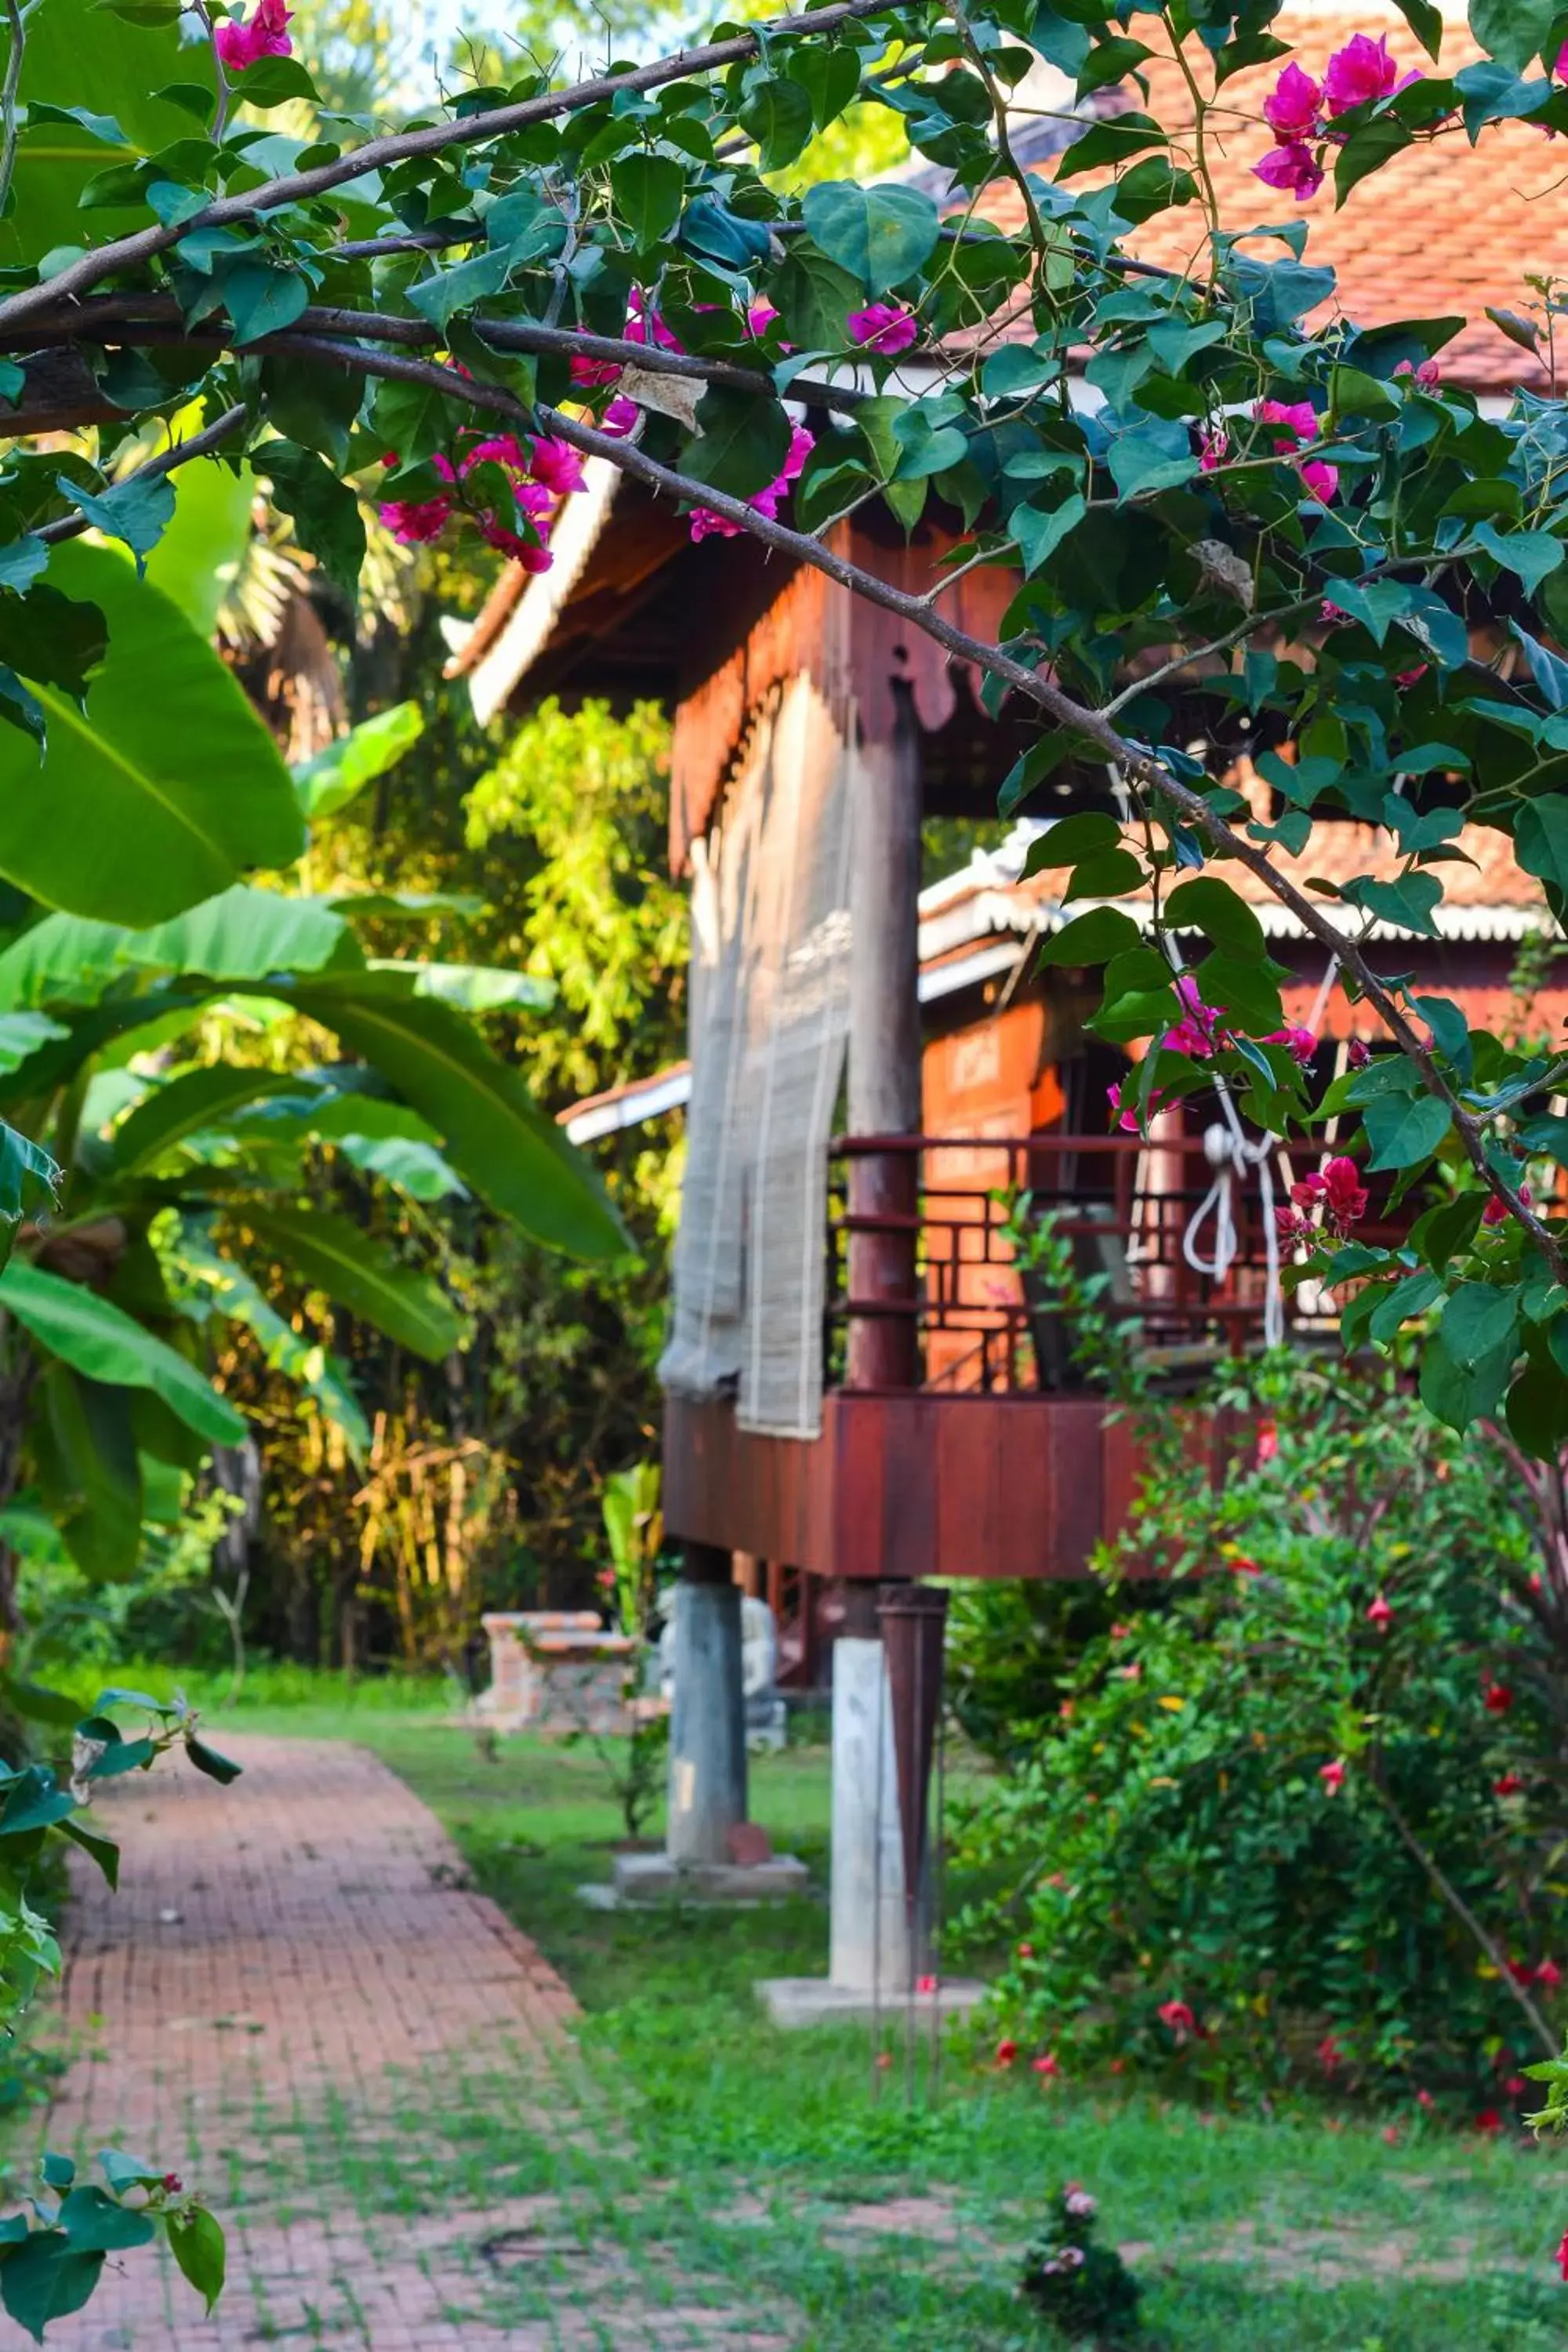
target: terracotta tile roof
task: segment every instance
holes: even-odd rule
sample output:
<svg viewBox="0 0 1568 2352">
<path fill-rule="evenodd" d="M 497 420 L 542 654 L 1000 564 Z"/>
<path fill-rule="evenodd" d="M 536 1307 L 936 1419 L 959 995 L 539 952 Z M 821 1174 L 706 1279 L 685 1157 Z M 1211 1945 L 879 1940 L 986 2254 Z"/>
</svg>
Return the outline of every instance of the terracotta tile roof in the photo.
<svg viewBox="0 0 1568 2352">
<path fill-rule="evenodd" d="M 1212 164 L 1223 222 L 1231 229 L 1301 215 L 1310 225 L 1306 259 L 1337 269 L 1342 310 L 1362 325 L 1407 317 L 1462 314 L 1473 321 L 1441 354 L 1445 373 L 1479 392 L 1505 393 L 1520 383 L 1544 384 L 1544 371 L 1487 320 L 1486 307 L 1521 308 L 1527 274 L 1568 274 L 1568 207 L 1562 187 L 1568 151 L 1524 122 L 1488 126 L 1474 151 L 1459 131 L 1414 146 L 1354 190 L 1343 210 L 1335 212 L 1332 180 L 1301 207 L 1257 181 L 1251 168 L 1272 142 L 1258 111 L 1280 68 L 1277 63 L 1238 74 L 1223 87 L 1223 102 L 1248 119 L 1211 120 Z M 1320 82 L 1330 54 L 1358 30 L 1384 36 L 1402 70 L 1437 71 L 1396 12 L 1360 2 L 1354 7 L 1328 5 L 1286 9 L 1269 29 L 1293 44 L 1298 62 Z M 1131 241 L 1142 257 L 1179 270 L 1205 266 L 1204 223 L 1196 205 L 1156 215 Z M 1147 110 L 1179 137 L 1194 118 L 1176 65 L 1156 59 L 1145 67 L 1152 92 Z M 1481 55 L 1464 24 L 1446 23 L 1440 68 L 1449 74 Z M 1000 186 L 988 192 L 984 209 L 1002 226 L 1018 227 L 1022 210 L 1013 190 Z M 1127 102 L 1143 109 L 1142 95 L 1128 85 Z"/>
</svg>

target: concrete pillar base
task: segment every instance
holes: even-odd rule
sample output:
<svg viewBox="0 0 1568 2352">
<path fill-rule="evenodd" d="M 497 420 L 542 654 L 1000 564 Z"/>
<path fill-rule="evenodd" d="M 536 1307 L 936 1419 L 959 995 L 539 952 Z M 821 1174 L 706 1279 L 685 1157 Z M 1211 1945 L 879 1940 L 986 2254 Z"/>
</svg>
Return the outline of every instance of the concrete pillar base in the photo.
<svg viewBox="0 0 1568 2352">
<path fill-rule="evenodd" d="M 725 1864 L 730 1859 L 729 1832 L 747 1818 L 747 1754 L 742 1666 L 742 1594 L 732 1582 L 683 1580 L 677 1586 L 666 1851 L 672 1864 Z"/>
<path fill-rule="evenodd" d="M 829 1979 L 835 1988 L 887 2000 L 901 1999 L 930 1966 L 929 1909 L 923 1899 L 912 1926 L 906 1907 L 897 1777 L 885 1654 L 881 1640 L 846 1634 L 835 1644 L 832 1746 L 832 1837 Z"/>
</svg>

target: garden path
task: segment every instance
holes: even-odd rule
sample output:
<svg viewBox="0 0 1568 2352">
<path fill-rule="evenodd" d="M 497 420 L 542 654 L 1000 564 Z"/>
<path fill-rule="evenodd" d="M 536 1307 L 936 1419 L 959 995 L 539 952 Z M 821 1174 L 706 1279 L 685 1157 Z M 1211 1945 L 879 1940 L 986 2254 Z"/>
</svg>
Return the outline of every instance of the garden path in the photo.
<svg viewBox="0 0 1568 2352">
<path fill-rule="evenodd" d="M 79 2155 L 117 2144 L 180 2172 L 217 2210 L 229 2234 L 229 2287 L 210 2321 L 165 2256 L 131 2254 L 80 2315 L 48 2330 L 49 2352 L 227 2352 L 275 2341 L 411 2352 L 557 2352 L 768 2344 L 710 2311 L 685 2310 L 678 2281 L 621 2278 L 581 2240 L 547 2173 L 510 2160 L 517 2149 L 591 2160 L 592 2105 L 573 2059 L 569 1989 L 496 1906 L 468 1887 L 458 1855 L 429 1811 L 382 1762 L 351 1744 L 243 1737 L 225 1740 L 245 1774 L 224 1789 L 175 1759 L 150 1778 L 110 1783 L 103 1824 L 122 1844 L 121 1892 L 111 1894 L 89 1865 L 73 1874 L 61 2010 L 73 2056 L 47 2123 L 47 2144 Z M 452 2149 L 468 2139 L 480 2158 L 455 2174 Z"/>
</svg>

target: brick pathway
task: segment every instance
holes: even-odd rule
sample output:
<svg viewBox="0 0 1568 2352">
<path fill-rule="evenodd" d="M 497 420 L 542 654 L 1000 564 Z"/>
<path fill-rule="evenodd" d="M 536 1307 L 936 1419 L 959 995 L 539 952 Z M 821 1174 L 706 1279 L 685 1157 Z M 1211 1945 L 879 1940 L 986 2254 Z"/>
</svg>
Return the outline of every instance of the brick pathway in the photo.
<svg viewBox="0 0 1568 2352">
<path fill-rule="evenodd" d="M 363 2180 L 344 2198 L 355 2151 L 391 2192 L 402 2157 L 416 2177 L 420 2103 L 504 2105 L 525 2144 L 554 2114 L 572 2125 L 571 1993 L 492 1903 L 467 1888 L 458 1854 L 426 1808 L 376 1759 L 350 1744 L 226 1738 L 245 1775 L 224 1789 L 174 1759 L 151 1776 L 111 1784 L 102 1815 L 122 1847 L 121 1892 L 112 1895 L 90 1865 L 74 1874 L 62 2009 L 76 2054 L 47 2127 L 49 2145 L 89 2153 L 106 2143 L 127 2147 L 198 2183 L 230 2231 L 230 2286 L 211 2323 L 171 2267 L 150 2252 L 130 2257 L 80 2316 L 49 2330 L 50 2352 L 226 2352 L 273 2341 L 371 2347 L 374 2352 L 446 2352 L 505 2346 L 520 2352 L 647 2340 L 553 2311 L 517 2325 L 479 2309 L 499 2272 L 496 2245 L 545 2249 L 554 2198 L 510 2198 L 491 2210 L 456 2211 L 439 2198 L 379 2218 Z"/>
</svg>

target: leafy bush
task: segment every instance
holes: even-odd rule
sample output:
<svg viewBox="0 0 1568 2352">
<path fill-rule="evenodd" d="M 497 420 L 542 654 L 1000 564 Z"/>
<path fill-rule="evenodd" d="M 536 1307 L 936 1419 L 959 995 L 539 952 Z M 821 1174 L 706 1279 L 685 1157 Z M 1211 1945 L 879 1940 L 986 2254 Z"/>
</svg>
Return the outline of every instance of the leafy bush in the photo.
<svg viewBox="0 0 1568 2352">
<path fill-rule="evenodd" d="M 1301 1358 L 1273 1361 L 1228 1391 L 1247 1442 L 1216 1487 L 1197 1468 L 1175 1413 L 1143 1416 L 1151 1450 L 1145 1488 L 1108 1574 L 1118 1614 L 1087 1646 L 1026 1754 L 972 1807 L 961 1839 L 1003 1892 L 964 1923 L 972 1936 L 1006 1932 L 1016 1952 L 998 1988 L 1011 2031 L 1081 2063 L 1178 2063 L 1215 2089 L 1288 2079 L 1465 2095 L 1471 2115 L 1521 2101 L 1521 2062 L 1551 2053 L 1568 1946 L 1562 1913 L 1568 1675 L 1555 1577 L 1536 1571 L 1528 1495 L 1498 1446 L 1446 1432 L 1406 1394 L 1393 1370 L 1363 1377 Z M 1131 1567 L 1163 1571 L 1163 1583 L 1122 1580 Z"/>
<path fill-rule="evenodd" d="M 1138 2328 L 1141 2287 L 1118 2252 L 1094 2243 L 1098 2200 L 1077 2183 L 1069 2183 L 1055 2198 L 1044 2228 L 1026 2253 L 1022 2291 L 1069 2341 L 1093 2340 L 1101 2343 L 1122 2340 Z"/>
</svg>

